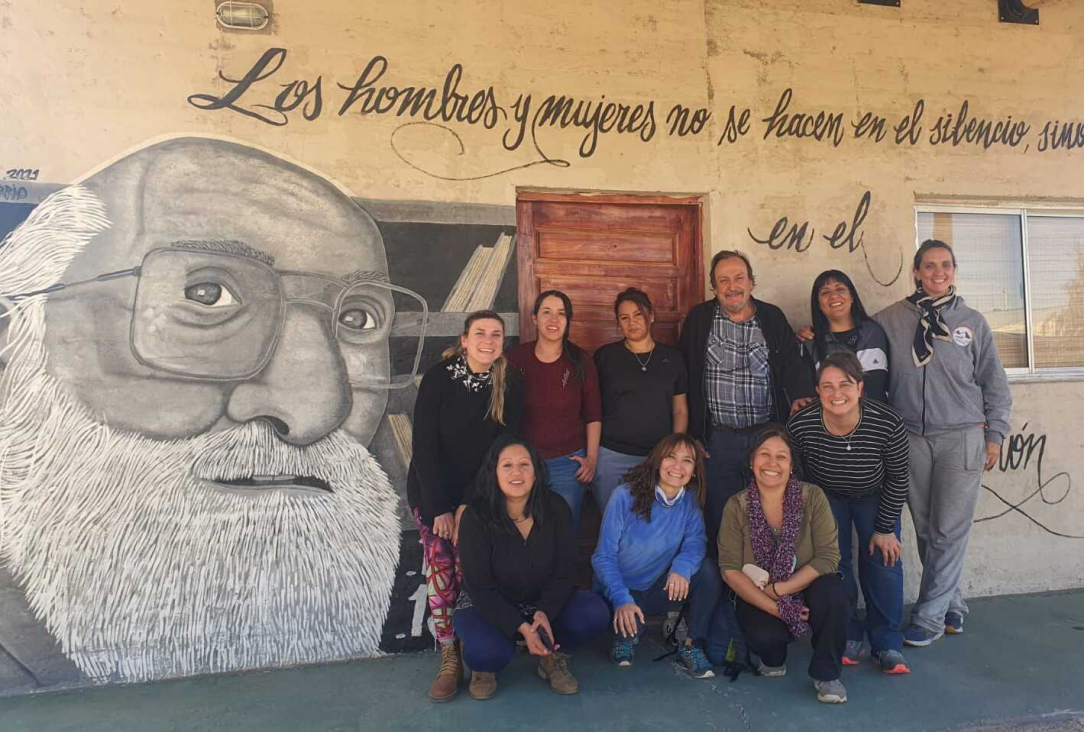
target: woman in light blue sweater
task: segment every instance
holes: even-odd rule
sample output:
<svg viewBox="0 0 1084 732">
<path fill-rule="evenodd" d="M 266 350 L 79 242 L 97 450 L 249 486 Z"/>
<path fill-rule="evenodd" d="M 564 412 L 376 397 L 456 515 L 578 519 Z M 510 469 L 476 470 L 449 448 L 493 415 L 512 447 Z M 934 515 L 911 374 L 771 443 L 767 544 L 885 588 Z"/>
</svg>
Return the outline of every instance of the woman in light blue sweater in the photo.
<svg viewBox="0 0 1084 732">
<path fill-rule="evenodd" d="M 689 483 L 705 476 L 703 452 L 690 436 L 675 433 L 663 439 L 640 465 L 625 475 L 625 483 L 616 489 L 607 506 L 592 563 L 595 573 L 595 588 L 613 607 L 614 644 L 611 657 L 620 666 L 632 665 L 635 641 L 642 631 L 645 615 L 680 609 L 685 602 L 689 604 L 688 638 L 677 652 L 682 669 L 695 678 L 712 678 L 714 674 L 703 652 L 714 609 L 722 591 L 721 575 L 712 562 L 705 562 L 706 540 L 702 510 L 704 491 Z"/>
</svg>

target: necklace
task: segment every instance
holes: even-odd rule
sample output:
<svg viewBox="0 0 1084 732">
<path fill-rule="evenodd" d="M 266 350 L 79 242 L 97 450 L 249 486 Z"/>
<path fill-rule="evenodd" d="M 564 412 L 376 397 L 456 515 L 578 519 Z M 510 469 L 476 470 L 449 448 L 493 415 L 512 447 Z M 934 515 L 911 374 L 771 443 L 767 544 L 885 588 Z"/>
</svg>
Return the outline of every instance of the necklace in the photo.
<svg viewBox="0 0 1084 732">
<path fill-rule="evenodd" d="M 514 523 L 519 524 L 524 522 L 530 519 L 531 517 L 530 515 L 526 515 L 522 517 L 517 519 L 515 518 L 512 519 Z"/>
<path fill-rule="evenodd" d="M 846 451 L 851 451 L 851 440 L 857 431 L 858 428 L 861 424 L 863 415 L 861 411 L 859 413 L 859 417 L 853 428 L 846 435 L 835 435 L 828 427 L 827 421 L 824 421 L 822 414 L 822 420 L 826 432 L 830 435 L 838 437 L 845 441 Z"/>
<path fill-rule="evenodd" d="M 641 361 L 639 354 L 638 354 L 630 349 L 629 350 L 632 354 L 640 367 L 642 372 L 647 372 L 647 367 L 651 360 L 653 355 L 654 349 L 654 345 L 651 350 L 647 354 L 646 360 Z"/>
</svg>

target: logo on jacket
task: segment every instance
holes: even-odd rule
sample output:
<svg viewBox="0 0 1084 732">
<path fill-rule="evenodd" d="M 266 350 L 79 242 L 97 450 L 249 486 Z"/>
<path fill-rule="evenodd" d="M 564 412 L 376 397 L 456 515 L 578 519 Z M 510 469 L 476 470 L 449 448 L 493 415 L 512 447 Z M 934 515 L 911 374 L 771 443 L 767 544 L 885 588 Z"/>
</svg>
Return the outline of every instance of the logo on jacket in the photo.
<svg viewBox="0 0 1084 732">
<path fill-rule="evenodd" d="M 958 346 L 965 347 L 972 343 L 974 337 L 973 332 L 969 327 L 961 326 L 954 329 L 952 333 L 953 340 Z"/>
</svg>

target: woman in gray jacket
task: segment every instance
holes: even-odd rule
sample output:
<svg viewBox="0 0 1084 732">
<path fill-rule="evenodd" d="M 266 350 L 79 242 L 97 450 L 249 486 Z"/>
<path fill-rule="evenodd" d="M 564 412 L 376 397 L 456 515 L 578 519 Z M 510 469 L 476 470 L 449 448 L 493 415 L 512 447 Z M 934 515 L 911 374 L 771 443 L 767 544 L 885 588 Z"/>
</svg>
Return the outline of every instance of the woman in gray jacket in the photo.
<svg viewBox="0 0 1084 732">
<path fill-rule="evenodd" d="M 1009 431 L 1011 395 L 989 324 L 981 314 L 967 306 L 955 290 L 956 259 L 950 246 L 941 240 L 926 240 L 914 256 L 915 293 L 881 311 L 874 317 L 886 332 L 891 347 L 889 403 L 903 417 L 908 433 L 911 481 L 908 502 L 916 531 L 923 572 L 919 594 L 903 639 L 910 646 L 927 646 L 947 633 L 962 633 L 966 607 L 959 585 L 984 469 L 989 471 L 999 460 L 1001 444 Z"/>
</svg>

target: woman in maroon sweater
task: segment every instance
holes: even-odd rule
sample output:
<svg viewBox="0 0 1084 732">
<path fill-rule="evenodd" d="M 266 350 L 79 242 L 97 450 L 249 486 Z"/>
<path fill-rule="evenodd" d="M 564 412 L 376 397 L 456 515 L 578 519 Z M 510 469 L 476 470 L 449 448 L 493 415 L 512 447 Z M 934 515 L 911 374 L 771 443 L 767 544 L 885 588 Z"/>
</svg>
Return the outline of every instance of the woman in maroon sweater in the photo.
<svg viewBox="0 0 1084 732">
<path fill-rule="evenodd" d="M 600 443 L 602 412 L 597 370 L 588 353 L 569 341 L 568 335 L 573 313 L 572 303 L 564 292 L 550 290 L 541 293 L 535 300 L 533 314 L 538 336 L 536 341 L 521 344 L 510 350 L 507 356 L 510 362 L 521 369 L 526 379 L 526 395 L 522 434 L 535 445 L 545 462 L 549 476 L 549 487 L 564 498 L 572 511 L 574 531 L 578 528 L 585 489 L 594 478 Z"/>
</svg>

